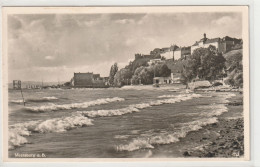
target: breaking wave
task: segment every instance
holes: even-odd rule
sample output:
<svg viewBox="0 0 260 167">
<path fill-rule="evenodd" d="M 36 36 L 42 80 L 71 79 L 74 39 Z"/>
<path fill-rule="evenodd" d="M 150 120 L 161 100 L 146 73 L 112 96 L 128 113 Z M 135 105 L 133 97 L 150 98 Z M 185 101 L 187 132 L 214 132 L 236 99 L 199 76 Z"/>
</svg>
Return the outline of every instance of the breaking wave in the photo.
<svg viewBox="0 0 260 167">
<path fill-rule="evenodd" d="M 115 97 L 113 98 L 105 98 L 99 99 L 92 101 L 85 102 L 81 103 L 63 104 L 60 105 L 56 104 L 50 104 L 41 106 L 33 107 L 26 107 L 25 109 L 29 111 L 38 112 L 45 112 L 49 111 L 64 110 L 75 109 L 84 108 L 88 108 L 88 107 L 97 105 L 106 104 L 112 102 L 120 101 L 124 101 L 124 99 L 123 98 Z"/>
<path fill-rule="evenodd" d="M 119 151 L 133 151 L 141 149 L 150 149 L 154 148 L 157 145 L 164 144 L 168 144 L 177 142 L 181 139 L 179 138 L 184 138 L 189 132 L 193 131 L 197 131 L 207 125 L 210 124 L 216 123 L 218 121 L 216 117 L 212 117 L 214 118 L 209 118 L 201 119 L 199 120 L 186 123 L 183 123 L 181 129 L 177 130 L 176 131 L 171 133 L 169 132 L 154 133 L 145 135 L 142 136 L 134 139 L 129 143 L 116 146 L 116 150 Z"/>
<path fill-rule="evenodd" d="M 85 115 L 83 116 L 92 117 L 102 117 L 117 116 L 140 111 L 140 109 L 148 108 L 154 106 L 156 106 L 164 104 L 172 104 L 178 102 L 185 101 L 191 99 L 195 97 L 199 97 L 202 95 L 198 94 L 190 94 L 188 95 L 184 95 L 172 96 L 176 98 L 173 98 L 160 100 L 152 101 L 147 103 L 143 103 L 130 105 L 128 107 L 119 109 L 103 110 L 84 111 L 78 111 L 78 113 Z"/>
<path fill-rule="evenodd" d="M 224 112 L 228 112 L 228 108 L 225 105 L 221 104 L 213 104 L 215 105 L 202 106 L 198 106 L 198 108 L 206 110 L 206 112 L 203 112 L 199 114 L 202 116 L 210 117 L 214 116 L 218 116 L 224 113 Z"/>
<path fill-rule="evenodd" d="M 18 146 L 28 143 L 28 141 L 25 137 L 25 136 L 29 136 L 33 133 L 47 133 L 60 132 L 64 132 L 74 128 L 88 126 L 93 125 L 92 120 L 86 117 L 79 115 L 73 115 L 69 117 L 57 118 L 56 118 L 43 121 L 32 121 L 25 123 L 21 123 L 9 126 L 9 149 L 13 149 Z"/>
<path fill-rule="evenodd" d="M 18 104 L 23 104 L 24 103 L 23 100 L 12 100 L 9 102 L 13 103 Z"/>
<path fill-rule="evenodd" d="M 43 99 L 50 100 L 57 100 L 59 98 L 52 96 L 48 97 L 43 97 Z"/>
<path fill-rule="evenodd" d="M 58 100 L 58 98 L 53 96 L 49 96 L 51 97 L 44 97 L 37 99 L 28 99 L 25 101 L 30 102 L 48 102 Z"/>
<path fill-rule="evenodd" d="M 179 138 L 184 138 L 189 132 L 193 131 L 197 131 L 203 128 L 204 126 L 218 122 L 217 116 L 218 116 L 224 113 L 224 112 L 228 112 L 228 109 L 225 104 L 211 104 L 213 105 L 202 106 L 198 106 L 198 108 L 205 110 L 205 112 L 197 113 L 200 115 L 200 119 L 198 120 L 180 124 L 181 129 L 176 129 L 171 133 L 169 132 L 151 133 L 144 134 L 139 137 L 134 139 L 130 142 L 126 144 L 123 144 L 116 146 L 116 150 L 119 151 L 133 151 L 141 149 L 151 149 L 155 147 L 157 145 L 164 144 L 168 144 L 177 142 L 181 139 Z M 228 101 L 227 99 L 232 97 L 236 94 L 232 94 L 228 93 L 230 94 L 223 94 L 224 98 L 221 100 Z M 166 96 L 159 96 L 158 98 L 174 97 L 175 96 L 168 95 Z M 196 95 L 195 96 L 195 97 L 199 97 L 201 96 Z"/>
<path fill-rule="evenodd" d="M 58 100 L 58 98 L 53 96 L 49 97 L 45 97 L 39 98 L 29 99 L 25 99 L 25 101 L 26 103 L 31 102 L 48 102 Z M 11 100 L 10 102 L 12 103 L 19 104 L 23 104 L 23 100 Z"/>
</svg>

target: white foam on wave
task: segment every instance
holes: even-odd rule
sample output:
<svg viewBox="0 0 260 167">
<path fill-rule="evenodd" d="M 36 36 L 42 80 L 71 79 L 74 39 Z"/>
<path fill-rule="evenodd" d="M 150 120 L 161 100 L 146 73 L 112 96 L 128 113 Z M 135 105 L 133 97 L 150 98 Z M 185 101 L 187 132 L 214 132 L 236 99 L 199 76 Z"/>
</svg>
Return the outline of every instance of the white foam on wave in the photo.
<svg viewBox="0 0 260 167">
<path fill-rule="evenodd" d="M 24 103 L 23 100 L 12 100 L 9 102 L 13 103 L 20 104 Z"/>
<path fill-rule="evenodd" d="M 234 93 L 224 93 L 219 100 L 221 104 L 214 104 L 216 103 L 209 105 L 198 106 L 198 108 L 205 110 L 206 110 L 205 112 L 201 112 L 200 115 L 206 117 L 204 116 L 208 117 L 219 116 L 226 112 L 228 112 L 228 109 L 226 105 L 224 105 L 230 101 L 228 99 L 237 95 L 233 94 Z"/>
<path fill-rule="evenodd" d="M 213 105 L 202 106 L 198 106 L 198 107 L 207 111 L 198 113 L 200 116 L 198 120 L 190 121 L 192 122 L 182 123 L 180 125 L 181 129 L 175 129 L 171 132 L 162 131 L 158 133 L 154 133 L 150 131 L 146 133 L 141 135 L 137 138 L 135 138 L 127 144 L 123 144 L 116 146 L 116 150 L 119 151 L 133 151 L 141 149 L 152 149 L 157 145 L 164 144 L 168 144 L 178 142 L 180 138 L 185 138 L 188 133 L 193 131 L 197 131 L 203 128 L 204 126 L 218 122 L 217 116 L 218 116 L 224 113 L 224 112 L 228 112 L 228 108 L 223 104 L 211 104 Z M 223 94 L 223 98 L 221 98 L 221 100 L 228 101 L 227 99 L 237 95 L 228 93 L 229 94 Z M 173 95 L 172 95 L 169 95 L 165 96 L 160 96 L 157 98 L 178 97 Z M 192 95 L 195 97 L 201 97 L 201 95 Z"/>
<path fill-rule="evenodd" d="M 243 117 L 242 113 L 241 115 L 233 116 L 227 117 L 224 119 L 228 120 L 231 120 L 242 119 Z"/>
<path fill-rule="evenodd" d="M 176 98 L 185 96 L 188 97 L 190 96 L 186 94 L 187 95 L 166 95 L 158 96 L 158 98 L 171 98 L 176 97 Z M 201 94 L 197 94 L 193 93 L 195 94 L 190 94 L 191 97 L 202 97 L 202 95 Z"/>
<path fill-rule="evenodd" d="M 43 99 L 50 100 L 57 100 L 59 98 L 52 96 L 48 97 L 43 97 Z"/>
<path fill-rule="evenodd" d="M 23 136 L 29 136 L 33 133 L 44 133 L 63 132 L 78 127 L 88 126 L 93 125 L 92 120 L 84 116 L 75 114 L 69 117 L 56 118 L 43 121 L 32 121 L 24 123 L 20 123 L 12 125 L 9 126 L 9 149 L 13 149 L 14 147 L 24 145 L 22 144 L 28 143 L 28 140 Z"/>
<path fill-rule="evenodd" d="M 106 104 L 112 102 L 120 101 L 124 101 L 124 99 L 123 98 L 115 97 L 113 98 L 105 98 L 99 99 L 92 101 L 85 102 L 81 103 L 61 104 L 62 105 L 54 104 L 50 104 L 41 106 L 33 107 L 26 107 L 27 110 L 35 112 L 45 112 L 49 111 L 64 110 L 75 109 L 84 108 L 88 108 L 88 107 L 97 105 Z"/>
<path fill-rule="evenodd" d="M 224 95 L 227 97 L 225 98 L 229 98 L 234 97 L 237 95 L 233 93 L 228 93 Z"/>
<path fill-rule="evenodd" d="M 117 139 L 126 139 L 131 135 L 115 135 L 114 138 Z"/>
<path fill-rule="evenodd" d="M 206 117 L 218 116 L 224 113 L 224 112 L 228 112 L 228 108 L 225 105 L 221 104 L 213 104 L 215 105 L 199 106 L 198 107 L 198 108 L 206 110 L 206 112 L 203 112 L 199 114 L 202 116 L 208 116 Z"/>
<path fill-rule="evenodd" d="M 209 124 L 215 123 L 219 120 L 215 117 L 211 118 L 203 119 L 181 124 L 182 128 L 178 130 L 175 130 L 175 132 L 169 132 L 153 133 L 149 133 L 134 139 L 130 142 L 126 144 L 123 144 L 116 146 L 116 150 L 119 151 L 133 151 L 141 149 L 152 149 L 156 145 L 164 144 L 168 144 L 178 142 L 180 138 L 184 138 L 188 133 L 192 131 L 196 131 Z"/>
<path fill-rule="evenodd" d="M 228 103 L 229 102 L 228 98 L 229 99 L 233 97 L 237 95 L 236 94 L 228 92 L 229 93 L 223 93 L 218 96 L 222 97 L 220 99 L 220 103 Z"/>
<path fill-rule="evenodd" d="M 185 101 L 191 99 L 195 97 L 200 97 L 200 95 L 198 94 L 192 94 L 188 95 L 182 95 L 174 96 L 175 98 L 166 99 L 153 101 L 145 103 L 135 104 L 130 105 L 127 107 L 119 109 L 103 110 L 84 111 L 78 111 L 78 113 L 85 115 L 83 116 L 92 117 L 102 117 L 117 116 L 140 111 L 140 109 L 148 108 L 154 106 L 156 106 L 164 104 L 172 104 L 178 102 Z"/>
<path fill-rule="evenodd" d="M 176 97 L 176 95 L 160 95 L 162 96 L 158 96 L 158 98 L 169 98 Z"/>
</svg>

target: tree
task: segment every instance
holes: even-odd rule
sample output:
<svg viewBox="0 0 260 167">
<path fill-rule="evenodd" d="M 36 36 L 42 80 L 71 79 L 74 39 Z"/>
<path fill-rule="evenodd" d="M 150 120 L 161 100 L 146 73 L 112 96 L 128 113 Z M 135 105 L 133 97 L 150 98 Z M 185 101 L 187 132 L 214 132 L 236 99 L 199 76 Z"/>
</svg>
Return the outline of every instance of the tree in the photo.
<svg viewBox="0 0 260 167">
<path fill-rule="evenodd" d="M 65 81 L 64 86 L 71 86 L 71 83 L 70 82 L 66 82 Z"/>
<path fill-rule="evenodd" d="M 192 81 L 192 78 L 193 80 L 196 76 L 197 75 L 196 72 L 195 67 L 196 69 L 196 61 L 193 59 L 188 59 L 187 61 L 183 62 L 183 68 L 181 72 L 181 77 L 180 79 L 181 83 L 185 84 L 186 86 L 187 89 L 188 87 L 188 83 Z"/>
<path fill-rule="evenodd" d="M 153 68 L 149 67 L 144 68 L 141 72 L 140 70 L 139 76 L 141 80 L 142 84 L 152 84 L 153 82 L 154 73 Z"/>
<path fill-rule="evenodd" d="M 243 66 L 242 57 L 243 59 L 242 51 L 238 52 L 234 52 L 236 53 L 231 52 L 231 53 L 227 55 L 226 59 L 226 63 L 225 63 L 228 75 L 226 81 L 225 79 L 225 83 L 230 85 L 233 86 L 239 87 L 243 87 Z"/>
<path fill-rule="evenodd" d="M 130 70 L 126 68 L 122 68 L 124 69 L 119 70 L 114 77 L 114 85 L 116 86 L 120 86 L 118 87 L 129 84 L 132 76 L 132 74 Z"/>
<path fill-rule="evenodd" d="M 170 76 L 171 71 L 166 64 L 156 64 L 158 65 L 147 66 L 149 67 L 144 67 L 142 66 L 136 69 L 132 78 L 134 84 L 139 84 L 140 79 L 142 83 L 143 84 L 152 84 L 154 76 L 159 77 L 166 77 Z"/>
<path fill-rule="evenodd" d="M 117 63 L 114 63 L 114 65 L 112 65 L 110 70 L 109 81 L 110 85 L 114 85 L 114 77 L 118 70 L 118 66 Z"/>
<path fill-rule="evenodd" d="M 229 55 L 226 57 L 226 61 L 225 63 L 226 67 L 229 71 L 233 71 L 235 69 L 239 70 L 243 70 L 242 57 L 243 59 L 242 51 L 240 52 L 236 52 L 233 54 Z"/>
<path fill-rule="evenodd" d="M 211 81 L 216 79 L 222 75 L 223 70 L 225 67 L 225 61 L 226 61 L 222 54 L 218 52 L 215 46 L 210 45 L 208 48 L 199 48 L 194 51 L 192 55 L 185 60 L 186 62 L 183 66 L 181 77 L 182 78 L 182 82 L 187 85 L 188 82 L 197 77 L 200 79 L 203 79 Z"/>
<path fill-rule="evenodd" d="M 166 77 L 170 76 L 171 72 L 171 71 L 166 64 L 157 64 L 155 68 L 156 72 L 158 72 L 158 75 L 155 76 L 162 77 Z"/>
<path fill-rule="evenodd" d="M 132 77 L 133 84 L 139 84 L 139 80 L 141 79 L 140 75 L 141 71 L 146 67 L 140 66 L 142 67 L 138 67 L 135 71 L 133 76 Z"/>
<path fill-rule="evenodd" d="M 242 89 L 243 85 L 243 72 L 236 69 L 234 70 L 228 74 L 228 76 L 226 80 L 225 81 L 226 84 L 237 87 L 241 87 Z"/>
<path fill-rule="evenodd" d="M 226 61 L 222 54 L 217 52 L 216 47 L 210 45 L 207 49 L 205 55 L 201 56 L 201 65 L 199 71 L 198 70 L 200 78 L 205 79 L 211 81 L 216 79 L 222 72 L 225 66 L 225 61 Z"/>
</svg>

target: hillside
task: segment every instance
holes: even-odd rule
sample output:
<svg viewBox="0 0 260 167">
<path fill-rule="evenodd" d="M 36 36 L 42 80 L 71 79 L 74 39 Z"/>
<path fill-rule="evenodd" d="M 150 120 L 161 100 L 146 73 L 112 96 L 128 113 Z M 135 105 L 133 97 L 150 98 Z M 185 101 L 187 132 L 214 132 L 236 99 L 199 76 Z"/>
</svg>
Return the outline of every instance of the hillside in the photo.
<svg viewBox="0 0 260 167">
<path fill-rule="evenodd" d="M 228 52 L 223 55 L 226 59 L 231 56 L 238 55 L 243 55 L 243 49 L 239 49 L 237 50 L 233 50 Z"/>
<path fill-rule="evenodd" d="M 139 59 L 135 59 L 132 63 L 131 61 L 125 68 L 129 69 L 130 70 L 133 75 L 135 71 L 138 67 L 144 66 L 148 66 L 148 62 L 152 59 L 150 58 L 137 58 Z"/>
<path fill-rule="evenodd" d="M 225 81 L 225 83 L 231 85 L 231 86 L 240 87 L 240 88 L 243 87 L 243 60 L 242 62 L 243 56 L 243 50 L 241 49 L 237 50 L 234 50 L 229 52 L 225 54 L 224 55 L 224 56 L 226 60 L 225 64 L 226 66 L 227 74 L 227 78 Z"/>
</svg>

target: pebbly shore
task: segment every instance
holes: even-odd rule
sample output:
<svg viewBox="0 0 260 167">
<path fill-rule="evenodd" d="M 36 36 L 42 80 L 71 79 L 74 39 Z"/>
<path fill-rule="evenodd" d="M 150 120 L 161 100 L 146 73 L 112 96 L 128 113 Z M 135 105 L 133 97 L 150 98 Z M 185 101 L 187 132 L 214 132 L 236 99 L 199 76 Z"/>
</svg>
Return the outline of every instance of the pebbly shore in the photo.
<svg viewBox="0 0 260 167">
<path fill-rule="evenodd" d="M 231 98 L 226 105 L 229 111 L 229 112 L 225 113 L 218 117 L 218 122 L 216 123 L 205 126 L 204 128 L 198 131 L 189 133 L 186 137 L 181 140 L 185 141 L 192 141 L 194 147 L 188 148 L 182 152 L 184 157 L 195 157 L 228 158 L 243 157 L 244 153 L 244 130 L 243 107 L 243 95 L 239 93 L 236 93 L 236 96 Z"/>
</svg>

